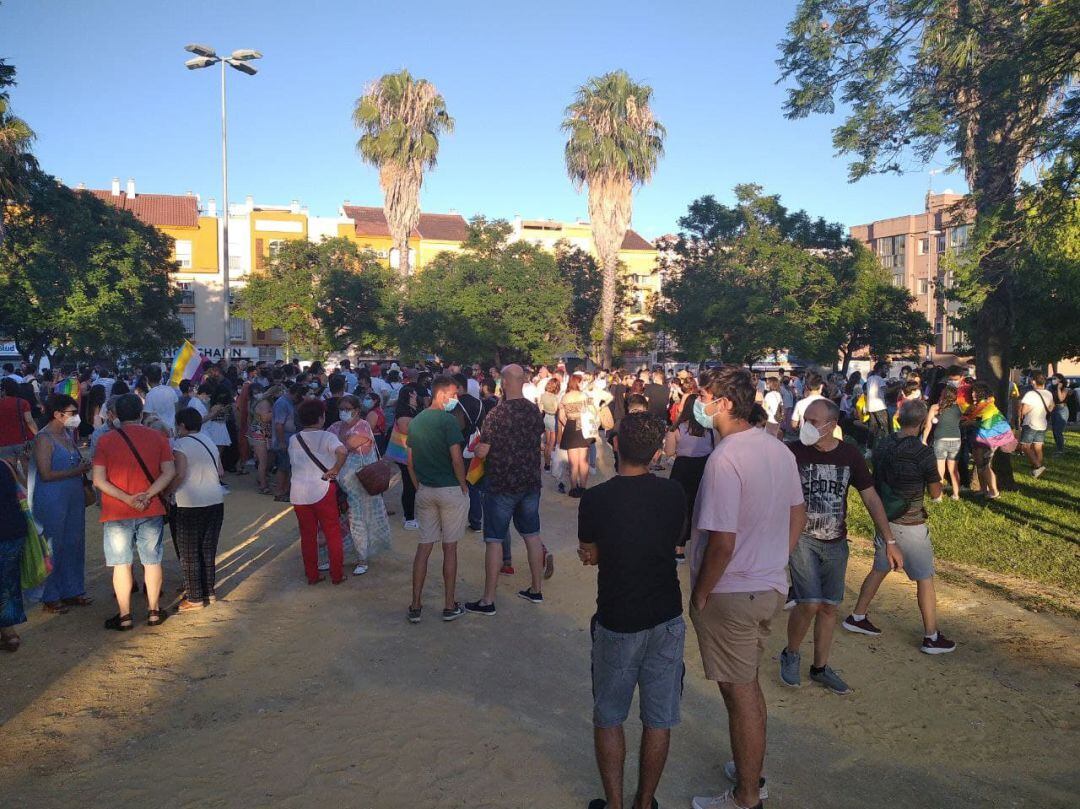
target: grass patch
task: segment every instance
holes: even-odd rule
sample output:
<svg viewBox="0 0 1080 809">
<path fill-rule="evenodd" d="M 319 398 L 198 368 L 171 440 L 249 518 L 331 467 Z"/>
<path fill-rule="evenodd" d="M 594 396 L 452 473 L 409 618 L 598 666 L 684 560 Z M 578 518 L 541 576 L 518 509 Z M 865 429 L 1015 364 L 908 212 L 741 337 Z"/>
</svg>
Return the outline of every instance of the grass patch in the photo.
<svg viewBox="0 0 1080 809">
<path fill-rule="evenodd" d="M 958 503 L 947 498 L 941 503 L 928 503 L 930 530 L 937 558 L 1053 586 L 1080 596 L 1080 432 L 1072 431 L 1066 433 L 1067 450 L 1063 459 L 1052 458 L 1052 443 L 1046 443 L 1047 471 L 1039 480 L 1031 478 L 1028 461 L 1019 451 L 1013 455 L 1013 467 L 1020 491 L 1003 493 L 998 500 L 984 502 L 966 493 Z M 849 530 L 855 536 L 872 537 L 874 532 L 872 524 L 855 491 L 849 499 Z"/>
</svg>

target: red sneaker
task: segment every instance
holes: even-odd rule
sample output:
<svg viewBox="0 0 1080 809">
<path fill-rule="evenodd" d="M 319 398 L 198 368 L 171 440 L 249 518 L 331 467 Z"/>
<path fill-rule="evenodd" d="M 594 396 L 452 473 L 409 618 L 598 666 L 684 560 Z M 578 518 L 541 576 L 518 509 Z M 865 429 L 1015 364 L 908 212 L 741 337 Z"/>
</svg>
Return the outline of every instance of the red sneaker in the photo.
<svg viewBox="0 0 1080 809">
<path fill-rule="evenodd" d="M 854 616 L 849 614 L 842 623 L 843 628 L 848 631 L 873 636 L 882 635 L 882 631 L 870 622 L 867 616 L 860 620 L 855 620 Z"/>
<path fill-rule="evenodd" d="M 500 574 L 511 575 L 515 575 L 515 569 L 512 565 L 508 564 L 504 564 L 500 570 Z"/>
</svg>

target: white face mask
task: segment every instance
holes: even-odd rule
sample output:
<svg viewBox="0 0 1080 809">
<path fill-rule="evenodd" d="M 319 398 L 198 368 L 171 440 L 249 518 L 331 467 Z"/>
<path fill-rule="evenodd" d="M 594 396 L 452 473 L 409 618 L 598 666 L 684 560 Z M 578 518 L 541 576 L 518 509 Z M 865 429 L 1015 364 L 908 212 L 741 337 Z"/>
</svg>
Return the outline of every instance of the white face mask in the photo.
<svg viewBox="0 0 1080 809">
<path fill-rule="evenodd" d="M 65 419 L 64 423 L 64 427 L 70 429 L 75 429 L 79 427 L 81 423 L 81 418 L 77 413 Z"/>
<path fill-rule="evenodd" d="M 821 439 L 821 435 L 817 428 L 812 424 L 805 420 L 801 422 L 799 437 L 801 443 L 806 446 L 813 446 Z"/>
</svg>

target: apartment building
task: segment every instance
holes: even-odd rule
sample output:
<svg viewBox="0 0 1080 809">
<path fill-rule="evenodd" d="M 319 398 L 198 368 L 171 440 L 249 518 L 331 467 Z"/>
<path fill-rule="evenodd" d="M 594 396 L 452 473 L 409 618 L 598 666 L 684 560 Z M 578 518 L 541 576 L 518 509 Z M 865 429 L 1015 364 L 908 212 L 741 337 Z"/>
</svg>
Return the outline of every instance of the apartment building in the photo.
<svg viewBox="0 0 1080 809">
<path fill-rule="evenodd" d="M 915 297 L 915 308 L 924 314 L 933 327 L 936 342 L 923 348 L 926 358 L 944 362 L 950 362 L 964 346 L 966 339 L 949 321 L 950 314 L 956 312 L 956 304 L 942 299 L 942 294 L 952 283 L 951 273 L 944 269 L 942 259 L 949 253 L 956 253 L 965 250 L 970 234 L 971 212 L 962 207 L 963 195 L 947 190 L 941 194 L 927 193 L 923 212 L 905 215 L 854 226 L 850 230 L 852 237 L 864 243 L 878 258 L 884 268 L 890 272 L 894 284 L 909 291 Z"/>
</svg>

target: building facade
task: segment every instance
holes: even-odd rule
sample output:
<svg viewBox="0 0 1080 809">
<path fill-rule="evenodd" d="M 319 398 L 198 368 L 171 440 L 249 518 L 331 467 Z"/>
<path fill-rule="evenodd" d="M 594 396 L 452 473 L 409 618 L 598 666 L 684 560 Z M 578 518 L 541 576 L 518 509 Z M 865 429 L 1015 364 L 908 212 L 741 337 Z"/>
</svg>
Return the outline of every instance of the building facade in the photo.
<svg viewBox="0 0 1080 809">
<path fill-rule="evenodd" d="M 950 316 L 956 312 L 957 304 L 943 300 L 943 295 L 952 283 L 952 273 L 943 267 L 943 258 L 948 254 L 961 252 L 966 248 L 970 233 L 971 212 L 962 207 L 964 196 L 949 191 L 938 194 L 927 193 L 923 212 L 891 218 L 851 227 L 851 235 L 869 248 L 891 275 L 894 284 L 909 291 L 915 297 L 915 308 L 926 316 L 934 331 L 934 344 L 923 347 L 924 357 L 948 363 L 965 349 L 966 337 L 950 323 Z"/>
</svg>

